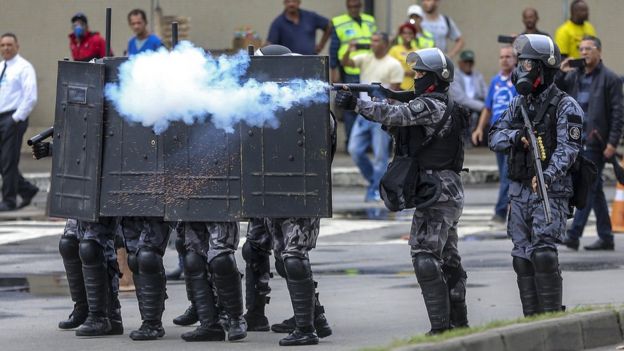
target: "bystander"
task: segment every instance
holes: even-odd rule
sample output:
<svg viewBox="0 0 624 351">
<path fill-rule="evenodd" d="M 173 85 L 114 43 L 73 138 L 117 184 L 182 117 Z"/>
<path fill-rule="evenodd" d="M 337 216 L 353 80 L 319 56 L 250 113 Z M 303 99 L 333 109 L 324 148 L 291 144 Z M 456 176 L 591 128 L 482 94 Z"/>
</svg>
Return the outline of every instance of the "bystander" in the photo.
<svg viewBox="0 0 624 351">
<path fill-rule="evenodd" d="M 587 4 L 584 0 L 573 0 L 570 6 L 570 19 L 565 22 L 556 30 L 555 37 L 555 41 L 559 48 L 560 48 L 562 57 L 580 58 L 581 54 L 578 49 L 580 42 L 585 35 L 596 36 L 596 32 L 592 24 L 588 21 L 589 17 L 589 8 Z"/>
<path fill-rule="evenodd" d="M 147 27 L 147 17 L 145 11 L 141 9 L 134 9 L 129 12 L 127 17 L 129 25 L 135 35 L 128 42 L 127 51 L 127 55 L 130 56 L 147 51 L 154 51 L 163 46 L 161 39 L 157 35 L 150 33 Z"/>
<path fill-rule="evenodd" d="M 305 55 L 315 55 L 322 51 L 326 44 L 331 34 L 331 24 L 328 19 L 314 12 L 300 9 L 301 0 L 284 0 L 284 12 L 274 19 L 270 27 L 266 45 L 272 44 L 276 44 L 284 46 L 288 48 L 294 53 Z M 316 43 L 316 34 L 317 30 L 323 30 L 323 35 L 319 43 Z"/>
<path fill-rule="evenodd" d="M 494 124 L 508 108 L 511 101 L 517 94 L 515 87 L 511 80 L 511 75 L 516 63 L 516 57 L 511 46 L 507 45 L 500 48 L 499 60 L 500 72 L 492 78 L 485 102 L 485 107 L 482 112 L 477 126 L 472 134 L 472 141 L 474 145 L 479 145 L 483 141 L 485 129 Z M 508 192 L 509 186 L 507 156 L 505 152 L 496 152 L 496 156 L 499 175 L 499 189 L 498 198 L 495 207 L 495 213 L 492 218 L 492 222 L 497 223 L 505 223 L 509 202 Z"/>
<path fill-rule="evenodd" d="M 592 244 L 585 246 L 585 250 L 614 250 L 614 240 L 608 206 L 603 189 L 603 181 L 601 175 L 605 165 L 605 160 L 614 157 L 618 143 L 621 137 L 623 124 L 622 85 L 620 78 L 603 64 L 601 42 L 597 37 L 585 36 L 580 43 L 579 50 L 585 62 L 585 66 L 581 68 L 570 68 L 569 59 L 562 61 L 561 70 L 567 73 L 560 77 L 557 82 L 560 88 L 575 98 L 585 113 L 583 123 L 585 146 L 582 151 L 582 155 L 594 162 L 598 170 L 598 174 L 589 194 L 586 207 L 576 211 L 572 225 L 567 232 L 563 243 L 569 248 L 577 251 L 579 247 L 579 239 L 582 235 L 590 213 L 593 209 L 596 219 L 596 226 L 599 238 Z"/>
<path fill-rule="evenodd" d="M 470 145 L 472 131 L 476 128 L 479 118 L 485 107 L 485 100 L 488 90 L 483 75 L 474 68 L 475 62 L 475 53 L 471 50 L 465 50 L 460 53 L 458 64 L 459 69 L 455 73 L 455 78 L 450 86 L 450 93 L 456 103 L 458 103 L 469 109 L 471 113 L 470 124 L 469 128 L 466 128 L 466 133 L 465 140 L 467 145 Z"/>
<path fill-rule="evenodd" d="M 104 39 L 100 36 L 99 32 L 92 32 L 89 30 L 87 17 L 84 13 L 78 12 L 71 19 L 72 31 L 69 35 L 70 48 L 72 57 L 75 61 L 90 61 L 90 60 L 104 57 L 106 53 L 106 44 Z"/>
<path fill-rule="evenodd" d="M 19 170 L 20 151 L 24 134 L 28 125 L 28 117 L 37 102 L 37 84 L 35 70 L 29 62 L 19 55 L 19 43 L 16 35 L 12 33 L 5 33 L 0 38 L 0 53 L 3 59 L 0 63 L 0 166 L 2 178 L 2 202 L 0 202 L 0 211 L 9 211 L 17 208 L 17 194 L 22 198 L 20 208 L 28 205 L 39 190 L 36 186 L 24 179 Z"/>
<path fill-rule="evenodd" d="M 422 27 L 433 34 L 436 46 L 452 58 L 456 56 L 464 46 L 464 41 L 460 30 L 453 20 L 453 19 L 446 15 L 439 13 L 438 8 L 439 4 L 439 0 L 422 0 L 422 6 L 425 12 L 426 13 L 422 23 Z M 453 42 L 453 46 L 447 50 L 447 38 Z"/>
<path fill-rule="evenodd" d="M 537 26 L 539 19 L 538 11 L 534 8 L 528 7 L 523 10 L 522 15 L 522 21 L 524 25 L 524 31 L 520 34 L 538 34 L 542 35 L 551 36 L 549 34 L 538 29 Z"/>
</svg>

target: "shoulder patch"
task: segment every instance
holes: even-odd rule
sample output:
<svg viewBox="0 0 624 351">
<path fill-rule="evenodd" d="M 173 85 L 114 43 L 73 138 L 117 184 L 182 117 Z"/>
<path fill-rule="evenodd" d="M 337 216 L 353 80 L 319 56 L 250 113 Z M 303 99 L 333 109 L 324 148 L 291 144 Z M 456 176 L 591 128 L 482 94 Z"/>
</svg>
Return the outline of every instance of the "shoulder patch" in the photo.
<svg viewBox="0 0 624 351">
<path fill-rule="evenodd" d="M 583 125 L 582 124 L 582 117 L 578 115 L 575 115 L 571 114 L 569 115 L 568 116 L 568 123 L 573 124 Z"/>
<path fill-rule="evenodd" d="M 582 127 L 581 125 L 569 123 L 567 133 L 569 142 L 570 141 L 579 144 L 581 144 L 582 140 Z"/>
<path fill-rule="evenodd" d="M 415 114 L 419 114 L 423 112 L 425 110 L 426 106 L 424 102 L 422 100 L 418 99 L 413 99 L 415 100 L 410 101 L 409 106 L 410 110 Z"/>
</svg>

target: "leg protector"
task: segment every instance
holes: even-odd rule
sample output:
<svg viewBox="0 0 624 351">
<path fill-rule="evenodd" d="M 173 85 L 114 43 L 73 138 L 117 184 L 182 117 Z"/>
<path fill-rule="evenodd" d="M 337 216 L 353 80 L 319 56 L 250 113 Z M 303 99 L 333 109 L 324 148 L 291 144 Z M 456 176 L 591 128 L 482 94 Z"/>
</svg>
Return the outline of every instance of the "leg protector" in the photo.
<svg viewBox="0 0 624 351">
<path fill-rule="evenodd" d="M 187 297 L 190 303 L 190 305 L 185 312 L 181 315 L 173 319 L 173 323 L 177 325 L 184 326 L 191 325 L 195 323 L 199 320 L 195 307 L 194 303 L 193 294 L 192 282 L 189 277 L 189 273 L 185 271 L 184 277 Z"/>
<path fill-rule="evenodd" d="M 81 260 L 83 264 L 82 268 L 89 309 L 87 320 L 76 330 L 76 336 L 95 336 L 108 334 L 111 330 L 111 325 L 108 318 L 110 299 L 110 281 L 106 259 L 104 256 L 104 248 L 93 240 L 83 240 L 80 244 L 79 252 Z"/>
<path fill-rule="evenodd" d="M 287 279 L 287 276 L 286 271 L 284 267 L 284 260 L 280 257 L 275 256 L 275 267 L 278 274 L 280 276 L 285 279 Z"/>
<path fill-rule="evenodd" d="M 329 336 L 332 334 L 332 330 L 328 323 L 326 318 L 324 314 L 325 312 L 324 306 L 320 304 L 319 297 L 319 293 L 317 290 L 315 293 L 314 325 L 315 329 L 319 338 L 324 338 Z M 314 281 L 315 290 L 318 286 L 318 282 Z"/>
<path fill-rule="evenodd" d="M 62 257 L 66 273 L 71 298 L 74 303 L 74 308 L 68 319 L 63 321 L 59 322 L 59 329 L 71 329 L 76 328 L 82 324 L 86 320 L 88 312 L 88 306 L 86 293 L 82 269 L 82 263 L 79 256 L 79 242 L 77 238 L 72 236 L 62 236 L 59 242 L 59 251 Z"/>
<path fill-rule="evenodd" d="M 535 272 L 531 261 L 518 257 L 513 257 L 513 268 L 517 275 L 517 282 L 522 306 L 524 317 L 534 315 L 540 312 L 540 310 L 538 298 L 535 281 Z"/>
<path fill-rule="evenodd" d="M 182 339 L 189 341 L 220 341 L 225 339 L 225 333 L 222 327 L 218 323 L 212 289 L 208 282 L 208 277 L 205 258 L 194 252 L 188 252 L 184 258 L 185 279 L 190 282 L 195 310 L 199 319 L 201 324 L 196 330 L 182 334 Z"/>
<path fill-rule="evenodd" d="M 467 275 L 460 263 L 459 267 L 452 267 L 444 265 L 442 268 L 449 291 L 449 297 L 451 305 L 450 317 L 451 328 L 459 328 L 468 327 L 467 308 L 465 299 L 466 291 L 466 285 Z"/>
<path fill-rule="evenodd" d="M 240 273 L 237 268 L 235 259 L 233 253 L 219 255 L 211 261 L 210 266 L 218 296 L 221 306 L 228 315 L 229 319 L 228 328 L 228 340 L 232 341 L 241 339 L 246 337 L 247 326 L 243 316 L 243 303 L 241 277 Z"/>
<path fill-rule="evenodd" d="M 431 325 L 431 329 L 430 333 L 440 333 L 450 328 L 450 304 L 449 291 L 446 283 L 444 279 L 440 264 L 434 256 L 428 253 L 417 253 L 413 259 L 413 265 L 418 282 L 421 288 Z"/>
<path fill-rule="evenodd" d="M 247 242 L 243 245 L 242 252 L 243 257 L 246 262 L 245 280 L 246 292 L 246 305 L 247 311 L 245 318 L 248 324 L 248 330 L 253 331 L 269 331 L 268 321 L 265 315 L 265 306 L 269 300 L 268 294 L 271 290 L 269 285 L 269 281 L 271 277 L 270 268 L 270 262 L 268 253 L 263 252 L 254 248 L 250 242 Z"/>
<path fill-rule="evenodd" d="M 109 260 L 107 263 L 109 276 L 109 287 L 110 295 L 109 310 L 108 315 L 112 328 L 108 335 L 123 335 L 123 325 L 121 313 L 121 306 L 120 302 L 118 298 L 118 281 L 121 275 L 118 264 L 117 259 L 113 260 Z M 115 289 L 113 286 L 115 283 L 117 286 Z"/>
<path fill-rule="evenodd" d="M 309 261 L 307 258 L 291 257 L 284 258 L 284 267 L 288 277 L 287 284 L 293 306 L 296 328 L 286 337 L 279 341 L 280 346 L 289 346 L 318 344 L 319 340 L 314 328 L 315 294 L 315 285 L 313 279 Z"/>
<path fill-rule="evenodd" d="M 543 312 L 557 312 L 562 310 L 562 280 L 559 269 L 558 256 L 556 251 L 548 248 L 535 250 L 532 257 L 535 273 L 535 283 L 537 291 L 537 295 Z"/>
<path fill-rule="evenodd" d="M 135 269 L 139 272 L 134 274 L 134 279 L 137 298 L 141 315 L 143 322 L 140 328 L 131 332 L 129 336 L 134 340 L 154 340 L 165 335 L 161 320 L 164 309 L 164 301 L 166 297 L 166 282 L 165 273 L 162 260 L 162 256 L 151 248 L 141 248 L 136 255 Z M 129 255 L 129 267 L 133 269 L 130 263 L 133 255 Z"/>
</svg>

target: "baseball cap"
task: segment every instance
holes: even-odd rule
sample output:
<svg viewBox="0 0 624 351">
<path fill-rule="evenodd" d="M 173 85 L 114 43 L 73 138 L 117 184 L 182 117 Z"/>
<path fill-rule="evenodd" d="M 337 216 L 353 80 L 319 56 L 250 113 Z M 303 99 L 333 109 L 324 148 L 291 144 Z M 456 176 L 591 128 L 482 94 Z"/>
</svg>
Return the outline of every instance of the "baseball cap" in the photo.
<svg viewBox="0 0 624 351">
<path fill-rule="evenodd" d="M 465 50 L 461 52 L 459 56 L 460 61 L 469 61 L 474 62 L 475 58 L 475 55 L 473 51 L 471 50 Z"/>
<path fill-rule="evenodd" d="M 421 6 L 417 5 L 412 5 L 408 7 L 407 14 L 408 17 L 412 15 L 417 15 L 422 18 L 424 18 L 424 12 Z"/>
<path fill-rule="evenodd" d="M 81 12 L 77 12 L 71 19 L 71 23 L 72 23 L 79 20 L 85 23 L 86 24 L 88 23 L 87 18 L 85 14 Z"/>
</svg>

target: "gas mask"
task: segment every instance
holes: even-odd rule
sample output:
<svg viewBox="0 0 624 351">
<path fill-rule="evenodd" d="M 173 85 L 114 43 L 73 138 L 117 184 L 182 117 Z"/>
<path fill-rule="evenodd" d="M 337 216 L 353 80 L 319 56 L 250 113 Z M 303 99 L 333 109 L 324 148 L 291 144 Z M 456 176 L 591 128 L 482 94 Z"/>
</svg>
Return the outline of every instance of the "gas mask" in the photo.
<svg viewBox="0 0 624 351">
<path fill-rule="evenodd" d="M 526 96 L 532 93 L 542 82 L 542 70 L 539 61 L 530 59 L 521 59 L 512 74 L 512 82 L 515 86 L 517 92 L 521 95 Z"/>
<path fill-rule="evenodd" d="M 416 96 L 419 96 L 425 93 L 429 93 L 435 90 L 435 85 L 437 81 L 436 76 L 433 72 L 427 72 L 424 76 L 418 79 L 414 79 L 414 91 Z"/>
</svg>

